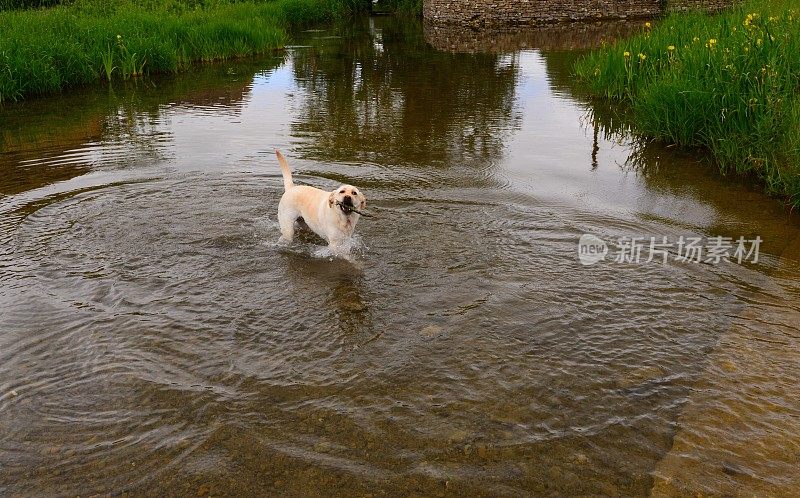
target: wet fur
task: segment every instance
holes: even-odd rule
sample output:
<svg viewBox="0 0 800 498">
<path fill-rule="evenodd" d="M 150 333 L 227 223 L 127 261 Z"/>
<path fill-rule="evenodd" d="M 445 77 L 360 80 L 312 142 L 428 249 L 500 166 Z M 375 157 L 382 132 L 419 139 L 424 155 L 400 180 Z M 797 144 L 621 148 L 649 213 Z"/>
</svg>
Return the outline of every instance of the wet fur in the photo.
<svg viewBox="0 0 800 498">
<path fill-rule="evenodd" d="M 294 184 L 288 163 L 280 151 L 276 150 L 276 154 L 282 172 L 285 191 L 280 200 L 278 208 L 278 219 L 281 231 L 281 239 L 287 243 L 291 243 L 294 237 L 295 223 L 298 219 L 302 219 L 307 227 L 327 241 L 331 248 L 336 248 L 351 238 L 360 215 L 354 212 L 345 214 L 338 204 L 350 197 L 354 206 L 362 210 L 366 205 L 366 199 L 359 189 L 351 185 L 342 185 L 333 191 L 327 192 L 314 187 Z"/>
</svg>

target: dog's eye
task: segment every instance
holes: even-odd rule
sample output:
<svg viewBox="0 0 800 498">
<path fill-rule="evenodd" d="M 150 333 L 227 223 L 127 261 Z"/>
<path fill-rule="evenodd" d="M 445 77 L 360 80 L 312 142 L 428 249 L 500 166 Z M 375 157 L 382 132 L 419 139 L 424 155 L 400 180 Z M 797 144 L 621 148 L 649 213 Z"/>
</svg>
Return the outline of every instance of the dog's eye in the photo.
<svg viewBox="0 0 800 498">
<path fill-rule="evenodd" d="M 358 192 L 354 190 L 353 192 L 352 190 L 352 195 L 357 196 L 358 194 Z"/>
<path fill-rule="evenodd" d="M 345 190 L 340 190 L 340 192 L 338 193 L 344 194 L 345 192 Z"/>
</svg>

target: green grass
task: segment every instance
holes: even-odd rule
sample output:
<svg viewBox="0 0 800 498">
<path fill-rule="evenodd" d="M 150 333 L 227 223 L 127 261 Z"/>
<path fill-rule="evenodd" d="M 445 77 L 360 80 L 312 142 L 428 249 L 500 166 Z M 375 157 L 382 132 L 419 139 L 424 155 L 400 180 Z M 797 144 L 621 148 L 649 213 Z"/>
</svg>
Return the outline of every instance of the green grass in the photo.
<svg viewBox="0 0 800 498">
<path fill-rule="evenodd" d="M 674 14 L 650 28 L 643 26 L 641 34 L 602 48 L 578 60 L 575 73 L 593 95 L 625 102 L 631 122 L 643 136 L 691 147 L 702 147 L 711 151 L 723 173 L 733 172 L 754 177 L 763 182 L 770 193 L 788 197 L 795 207 L 800 207 L 800 17 L 800 0 L 776 0 L 771 2 L 751 1 L 714 16 L 698 13 Z"/>
<path fill-rule="evenodd" d="M 327 21 L 362 8 L 363 2 L 355 0 L 112 0 L 76 0 L 47 8 L 0 11 L 0 101 L 21 99 L 32 95 L 56 92 L 67 87 L 105 79 L 131 78 L 146 73 L 176 72 L 193 63 L 263 53 L 286 44 L 290 27 Z M 16 3 L 38 5 L 37 1 Z M 10 0 L 1 6 L 16 4 Z"/>
</svg>

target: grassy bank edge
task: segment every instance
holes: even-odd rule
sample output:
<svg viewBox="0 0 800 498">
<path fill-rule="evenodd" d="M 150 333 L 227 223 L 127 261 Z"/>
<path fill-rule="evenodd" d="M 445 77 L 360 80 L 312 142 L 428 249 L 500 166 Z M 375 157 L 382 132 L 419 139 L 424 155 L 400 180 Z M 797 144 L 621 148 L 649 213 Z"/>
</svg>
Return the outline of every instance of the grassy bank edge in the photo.
<svg viewBox="0 0 800 498">
<path fill-rule="evenodd" d="M 289 29 L 330 21 L 359 13 L 365 4 L 355 0 L 249 0 L 238 2 L 226 0 L 208 0 L 201 4 L 178 0 L 118 0 L 107 2 L 96 0 L 78 0 L 74 3 L 39 9 L 2 11 L 0 18 L 0 102 L 20 100 L 31 96 L 58 92 L 67 88 L 101 80 L 126 79 L 146 74 L 178 72 L 196 63 L 261 54 L 284 46 L 289 40 Z"/>
<path fill-rule="evenodd" d="M 651 26 L 643 24 L 641 34 L 601 48 L 579 59 L 573 67 L 579 82 L 593 97 L 622 102 L 627 110 L 625 117 L 636 132 L 645 138 L 688 147 L 699 147 L 710 151 L 723 174 L 733 173 L 763 184 L 769 193 L 787 198 L 794 207 L 800 207 L 800 60 L 796 55 L 800 50 L 800 0 L 775 0 L 767 3 L 750 1 L 713 15 L 696 12 L 673 14 Z"/>
</svg>

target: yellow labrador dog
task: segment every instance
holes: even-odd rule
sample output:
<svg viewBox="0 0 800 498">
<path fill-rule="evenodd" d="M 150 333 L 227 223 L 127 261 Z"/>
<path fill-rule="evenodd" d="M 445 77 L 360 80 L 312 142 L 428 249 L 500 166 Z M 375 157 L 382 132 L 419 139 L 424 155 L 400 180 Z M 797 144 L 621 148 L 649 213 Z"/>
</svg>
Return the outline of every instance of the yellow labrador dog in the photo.
<svg viewBox="0 0 800 498">
<path fill-rule="evenodd" d="M 359 211 L 366 207 L 366 198 L 356 187 L 344 184 L 330 193 L 311 186 L 294 185 L 290 168 L 286 160 L 280 151 L 276 150 L 276 155 L 282 171 L 285 191 L 280 200 L 278 208 L 278 219 L 281 231 L 281 239 L 287 242 L 293 241 L 295 220 L 302 219 L 309 228 L 327 241 L 331 248 L 337 248 L 350 238 L 360 217 Z"/>
</svg>

